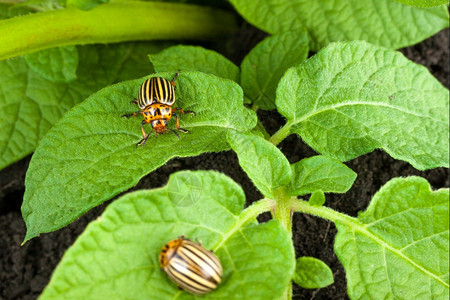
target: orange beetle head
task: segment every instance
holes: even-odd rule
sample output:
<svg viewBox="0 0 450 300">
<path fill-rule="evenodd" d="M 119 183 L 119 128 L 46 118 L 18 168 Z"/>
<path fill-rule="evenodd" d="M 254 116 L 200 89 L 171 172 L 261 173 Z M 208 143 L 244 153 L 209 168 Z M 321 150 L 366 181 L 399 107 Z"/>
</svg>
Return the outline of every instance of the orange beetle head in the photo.
<svg viewBox="0 0 450 300">
<path fill-rule="evenodd" d="M 166 132 L 167 130 L 167 120 L 163 119 L 159 120 L 153 120 L 151 123 L 151 125 L 154 131 L 158 134 L 162 134 Z"/>
<path fill-rule="evenodd" d="M 169 241 L 166 245 L 164 245 L 159 255 L 159 261 L 161 268 L 165 268 L 168 264 L 171 258 L 173 257 L 177 250 L 183 242 L 184 239 L 181 236 L 180 238 Z"/>
</svg>

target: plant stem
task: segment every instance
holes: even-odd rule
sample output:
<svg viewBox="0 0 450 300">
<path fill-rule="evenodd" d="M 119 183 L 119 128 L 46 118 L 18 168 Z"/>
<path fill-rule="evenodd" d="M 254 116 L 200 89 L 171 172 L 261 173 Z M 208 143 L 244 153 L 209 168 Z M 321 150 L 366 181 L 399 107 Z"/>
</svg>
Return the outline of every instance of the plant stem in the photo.
<svg viewBox="0 0 450 300">
<path fill-rule="evenodd" d="M 275 206 L 275 202 L 273 200 L 266 198 L 258 201 L 254 203 L 245 209 L 243 211 L 239 216 L 236 222 L 226 233 L 221 240 L 220 243 L 213 247 L 213 251 L 217 251 L 236 231 L 241 229 L 243 225 L 250 221 L 254 219 L 259 215 L 271 209 Z"/>
<path fill-rule="evenodd" d="M 137 40 L 178 39 L 204 39 L 229 34 L 236 29 L 236 20 L 233 14 L 221 10 L 200 6 L 175 3 L 135 1 L 127 1 L 125 2 L 112 2 L 98 6 L 88 11 L 84 11 L 71 7 L 7 19 L 0 21 L 0 60 L 53 47 L 81 44 L 108 43 Z"/>
<path fill-rule="evenodd" d="M 265 139 L 268 140 L 270 137 L 269 133 L 266 130 L 264 126 L 260 120 L 258 118 L 257 124 L 253 130 L 257 131 L 262 133 Z"/>
<path fill-rule="evenodd" d="M 288 200 L 288 199 L 283 198 L 285 199 L 277 199 L 273 214 L 275 219 L 279 220 L 280 222 L 283 226 L 289 233 L 292 237 L 292 209 L 291 204 Z"/>
<path fill-rule="evenodd" d="M 291 300 L 292 298 L 292 283 L 290 283 L 287 287 L 282 298 L 282 299 Z"/>
<path fill-rule="evenodd" d="M 272 144 L 277 145 L 283 140 L 290 134 L 290 130 L 291 124 L 288 122 L 273 135 L 269 140 Z"/>
<path fill-rule="evenodd" d="M 290 202 L 290 197 L 287 192 L 285 186 L 277 188 L 274 192 L 275 198 L 275 205 L 272 212 L 274 218 L 280 221 L 282 225 L 288 232 L 290 237 L 292 238 L 292 206 Z M 292 282 L 287 286 L 282 299 L 288 300 L 292 299 Z"/>
<path fill-rule="evenodd" d="M 289 202 L 289 206 L 295 211 L 307 213 L 316 216 L 326 219 L 335 223 L 338 221 L 345 224 L 349 226 L 353 226 L 360 221 L 357 219 L 324 206 L 316 206 L 310 205 L 307 201 L 296 199 L 294 196 Z"/>
</svg>

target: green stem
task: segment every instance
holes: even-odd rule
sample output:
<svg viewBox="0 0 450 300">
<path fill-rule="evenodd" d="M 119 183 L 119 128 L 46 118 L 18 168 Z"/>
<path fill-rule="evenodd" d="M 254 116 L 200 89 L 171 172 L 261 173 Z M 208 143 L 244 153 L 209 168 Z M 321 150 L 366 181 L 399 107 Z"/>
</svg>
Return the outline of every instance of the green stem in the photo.
<svg viewBox="0 0 450 300">
<path fill-rule="evenodd" d="M 287 199 L 277 199 L 273 214 L 275 219 L 279 220 L 280 222 L 283 226 L 289 233 L 292 237 L 292 210 L 291 203 L 285 200 L 289 200 Z"/>
<path fill-rule="evenodd" d="M 282 298 L 282 299 L 291 300 L 292 298 L 292 283 L 288 285 L 286 289 Z"/>
<path fill-rule="evenodd" d="M 315 206 L 311 205 L 306 201 L 297 199 L 294 197 L 289 201 L 289 205 L 293 211 L 303 212 L 326 219 L 335 223 L 338 221 L 345 224 L 349 226 L 353 226 L 360 223 L 358 219 L 354 218 L 342 213 L 336 211 L 330 208 L 323 206 Z"/>
<path fill-rule="evenodd" d="M 282 141 L 290 134 L 290 130 L 291 124 L 288 122 L 273 135 L 269 140 L 272 144 L 277 145 Z"/>
<path fill-rule="evenodd" d="M 290 201 L 290 197 L 288 194 L 285 186 L 282 186 L 274 190 L 275 205 L 273 208 L 273 217 L 278 220 L 283 226 L 290 234 L 292 237 L 292 205 Z"/>
<path fill-rule="evenodd" d="M 292 206 L 290 201 L 290 197 L 288 194 L 285 186 L 281 186 L 283 187 L 278 188 L 274 191 L 275 199 L 275 205 L 272 210 L 273 216 L 275 219 L 279 220 L 283 227 L 288 231 L 291 238 L 292 238 Z M 286 288 L 282 299 L 291 300 L 292 298 L 292 284 L 289 284 Z"/>
<path fill-rule="evenodd" d="M 271 210 L 275 206 L 275 202 L 273 200 L 266 198 L 258 201 L 254 203 L 245 209 L 243 211 L 239 216 L 237 220 L 229 230 L 227 230 L 220 242 L 211 250 L 216 251 L 221 247 L 222 247 L 225 242 L 237 231 L 241 229 L 244 225 L 250 221 L 254 220 L 257 216 L 265 212 Z"/>
<path fill-rule="evenodd" d="M 264 126 L 260 120 L 258 118 L 257 124 L 254 129 L 255 130 L 262 133 L 265 139 L 268 140 L 270 137 L 269 133 L 266 130 Z"/>
<path fill-rule="evenodd" d="M 201 6 L 172 3 L 136 1 L 127 1 L 125 2 L 112 2 L 98 6 L 88 11 L 84 11 L 71 7 L 7 19 L 0 21 L 0 60 L 48 48 L 79 44 L 110 43 L 137 40 L 180 39 L 204 39 L 229 34 L 237 28 L 235 17 L 231 13 L 216 9 Z"/>
</svg>

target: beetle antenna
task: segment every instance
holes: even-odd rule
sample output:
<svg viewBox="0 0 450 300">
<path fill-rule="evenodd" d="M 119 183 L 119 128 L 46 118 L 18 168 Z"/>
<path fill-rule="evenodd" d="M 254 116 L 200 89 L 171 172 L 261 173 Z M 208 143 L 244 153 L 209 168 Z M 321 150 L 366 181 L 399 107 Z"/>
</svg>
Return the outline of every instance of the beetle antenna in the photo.
<svg viewBox="0 0 450 300">
<path fill-rule="evenodd" d="M 169 130 L 175 134 L 178 138 L 179 140 L 180 138 L 180 137 L 176 131 L 172 129 L 168 128 Z"/>
<path fill-rule="evenodd" d="M 180 70 L 178 70 L 175 74 L 172 80 L 170 81 L 174 82 L 177 78 L 180 72 Z"/>
</svg>

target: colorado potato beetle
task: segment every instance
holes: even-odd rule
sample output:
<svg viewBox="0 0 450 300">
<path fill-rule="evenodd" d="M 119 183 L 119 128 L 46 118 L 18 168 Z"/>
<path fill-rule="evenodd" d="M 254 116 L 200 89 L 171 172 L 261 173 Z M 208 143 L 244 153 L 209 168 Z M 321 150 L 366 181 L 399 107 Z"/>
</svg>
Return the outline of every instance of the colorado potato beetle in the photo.
<svg viewBox="0 0 450 300">
<path fill-rule="evenodd" d="M 144 118 L 140 126 L 143 137 L 139 143 L 135 146 L 143 145 L 144 147 L 148 137 L 142 125 L 149 124 L 152 126 L 152 131 L 155 132 L 155 136 L 166 133 L 170 131 L 180 138 L 176 131 L 170 128 L 167 128 L 168 121 L 174 116 L 176 117 L 176 126 L 177 130 L 187 134 L 189 131 L 180 127 L 179 122 L 179 118 L 176 113 L 177 111 L 182 114 L 196 114 L 192 111 L 185 111 L 181 108 L 172 106 L 175 102 L 175 96 L 176 86 L 175 81 L 178 76 L 180 71 L 178 71 L 171 81 L 161 77 L 153 77 L 144 81 L 140 87 L 138 98 L 130 102 L 138 105 L 141 111 L 123 115 L 121 116 L 126 118 L 134 116 L 142 115 Z"/>
<path fill-rule="evenodd" d="M 182 236 L 177 239 L 169 241 L 162 249 L 159 255 L 159 262 L 161 267 L 167 274 L 170 279 L 179 287 L 190 293 L 199 295 L 208 293 L 217 287 L 221 280 L 222 274 L 222 267 L 220 262 L 216 255 L 211 251 L 205 248 L 199 242 L 198 244 Z"/>
<path fill-rule="evenodd" d="M 170 82 L 164 78 L 160 77 L 153 77 L 146 80 L 142 84 L 139 90 L 138 100 L 136 98 L 134 103 L 138 104 L 139 108 L 143 110 L 148 106 L 156 102 L 167 105 L 172 106 L 175 101 L 175 94 L 176 88 L 175 81 L 178 76 L 179 72 L 177 72 L 174 77 Z"/>
</svg>

